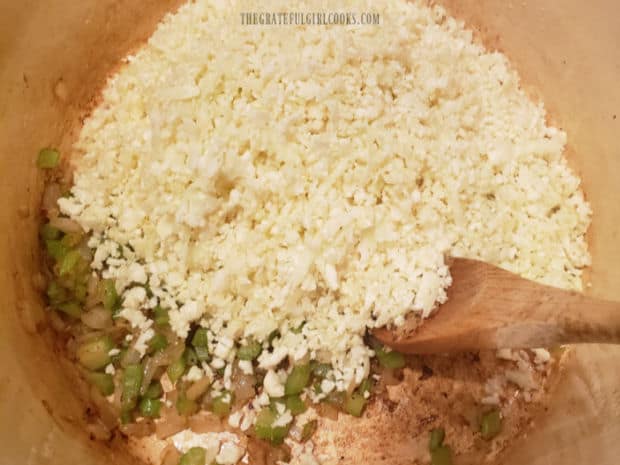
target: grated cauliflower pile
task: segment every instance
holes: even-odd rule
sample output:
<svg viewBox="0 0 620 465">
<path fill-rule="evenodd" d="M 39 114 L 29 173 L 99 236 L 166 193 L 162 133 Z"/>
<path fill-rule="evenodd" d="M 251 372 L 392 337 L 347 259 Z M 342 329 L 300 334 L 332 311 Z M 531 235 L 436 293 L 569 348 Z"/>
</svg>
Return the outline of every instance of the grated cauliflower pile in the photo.
<svg viewBox="0 0 620 465">
<path fill-rule="evenodd" d="M 213 359 L 204 370 L 225 368 L 235 362 L 235 346 L 251 339 L 263 342 L 278 329 L 272 351 L 262 352 L 257 364 L 266 371 L 266 392 L 277 394 L 288 374 L 277 366 L 288 357 L 292 365 L 311 358 L 332 364 L 331 388 L 349 392 L 368 376 L 372 351 L 362 340 L 368 328 L 401 323 L 410 313 L 426 317 L 444 300 L 451 281 L 444 254 L 479 258 L 548 284 L 579 290 L 582 270 L 590 261 L 584 236 L 591 212 L 562 154 L 566 139 L 564 132 L 546 124 L 544 108 L 528 100 L 503 54 L 486 52 L 461 24 L 421 2 L 338 2 L 338 11 L 380 11 L 381 26 L 241 26 L 240 11 L 280 11 L 282 4 L 242 4 L 195 0 L 166 18 L 145 46 L 108 81 L 101 104 L 85 122 L 76 146 L 72 195 L 59 200 L 60 210 L 93 234 L 88 245 L 95 250 L 92 269 L 114 279 L 123 304 L 119 315 L 141 332 L 133 346 L 143 355 L 154 332 L 147 311 L 158 305 L 170 309 L 171 329 L 183 339 L 195 323 L 209 329 Z"/>
</svg>

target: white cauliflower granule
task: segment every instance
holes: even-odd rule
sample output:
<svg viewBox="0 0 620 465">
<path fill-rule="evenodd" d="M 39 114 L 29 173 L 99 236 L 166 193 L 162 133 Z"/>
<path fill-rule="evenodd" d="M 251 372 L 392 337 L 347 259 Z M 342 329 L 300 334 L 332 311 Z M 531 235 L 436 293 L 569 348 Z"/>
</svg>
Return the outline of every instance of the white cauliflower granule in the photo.
<svg viewBox="0 0 620 465">
<path fill-rule="evenodd" d="M 107 83 L 101 104 L 84 123 L 76 148 L 73 196 L 60 202 L 61 210 L 93 233 L 94 267 L 117 281 L 124 305 L 121 315 L 137 327 L 146 324 L 135 312 L 159 304 L 170 311 L 171 328 L 183 339 L 198 321 L 233 342 L 249 336 L 263 342 L 272 331 L 280 329 L 274 352 L 279 359 L 309 353 L 333 365 L 337 389 L 346 390 L 368 375 L 369 350 L 362 343 L 366 329 L 403 321 L 410 312 L 426 316 L 444 300 L 451 281 L 444 254 L 478 258 L 547 284 L 579 290 L 582 268 L 590 263 L 584 236 L 591 215 L 576 178 L 562 156 L 566 135 L 546 124 L 544 108 L 528 99 L 503 55 L 484 51 L 461 24 L 418 1 L 339 2 L 343 10 L 360 11 L 364 5 L 381 14 L 381 26 L 343 26 L 249 27 L 239 24 L 239 11 L 280 11 L 280 3 L 232 3 L 224 9 L 211 0 L 195 0 L 164 20 L 147 44 Z M 262 368 L 274 368 L 278 361 L 269 353 L 260 359 Z M 218 364 L 224 367 L 228 346 L 222 346 Z M 148 299 L 143 287 L 129 285 L 147 283 L 155 298 Z M 289 331 L 306 321 L 300 334 Z"/>
</svg>

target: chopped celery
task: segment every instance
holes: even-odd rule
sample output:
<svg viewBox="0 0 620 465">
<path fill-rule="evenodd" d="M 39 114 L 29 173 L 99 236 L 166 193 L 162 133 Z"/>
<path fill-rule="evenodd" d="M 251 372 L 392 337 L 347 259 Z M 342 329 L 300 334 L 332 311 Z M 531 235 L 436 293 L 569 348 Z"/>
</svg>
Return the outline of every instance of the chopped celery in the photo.
<svg viewBox="0 0 620 465">
<path fill-rule="evenodd" d="M 167 368 L 167 373 L 173 384 L 182 377 L 185 372 L 186 368 L 186 364 L 183 356 L 176 361 L 170 364 Z"/>
<path fill-rule="evenodd" d="M 153 310 L 154 321 L 157 326 L 164 326 L 168 324 L 169 322 L 169 317 L 168 310 L 163 308 L 159 305 L 157 305 Z"/>
<path fill-rule="evenodd" d="M 165 349 L 168 345 L 168 342 L 166 336 L 160 333 L 156 333 L 148 342 L 149 352 L 152 353 Z"/>
<path fill-rule="evenodd" d="M 69 250 L 60 240 L 53 240 L 49 239 L 45 241 L 47 253 L 58 262 L 62 260 Z"/>
<path fill-rule="evenodd" d="M 256 359 L 262 352 L 262 346 L 258 341 L 252 340 L 245 345 L 240 347 L 237 352 L 237 356 L 240 360 L 244 360 L 249 361 Z"/>
<path fill-rule="evenodd" d="M 379 362 L 383 367 L 391 369 L 395 369 L 402 368 L 405 364 L 405 360 L 404 355 L 400 353 L 395 351 L 389 352 L 383 352 L 380 356 L 378 354 Z"/>
<path fill-rule="evenodd" d="M 194 400 L 188 399 L 185 395 L 181 395 L 177 400 L 176 405 L 177 410 L 180 415 L 186 416 L 190 416 L 198 411 L 198 403 Z"/>
<path fill-rule="evenodd" d="M 286 397 L 285 402 L 287 409 L 290 410 L 293 415 L 297 415 L 302 413 L 306 411 L 307 407 L 299 395 L 291 395 Z"/>
<path fill-rule="evenodd" d="M 429 449 L 431 452 L 443 445 L 443 443 L 445 436 L 445 430 L 442 428 L 436 428 L 431 430 L 429 440 Z"/>
<path fill-rule="evenodd" d="M 57 150 L 49 148 L 44 148 L 39 151 L 36 164 L 38 168 L 45 169 L 51 169 L 57 167 L 59 163 L 60 158 L 60 154 Z"/>
<path fill-rule="evenodd" d="M 194 348 L 195 354 L 199 361 L 210 361 L 211 358 L 208 347 L 208 333 L 206 328 L 198 328 L 195 332 L 192 338 L 191 343 Z"/>
<path fill-rule="evenodd" d="M 208 329 L 200 327 L 195 331 L 193 336 L 191 340 L 191 344 L 195 347 L 208 347 Z"/>
<path fill-rule="evenodd" d="M 160 413 L 161 401 L 158 399 L 143 398 L 140 402 L 139 407 L 141 414 L 146 417 L 153 418 L 158 418 Z"/>
<path fill-rule="evenodd" d="M 117 310 L 120 306 L 120 300 L 116 290 L 115 284 L 114 280 L 110 279 L 106 279 L 99 282 L 99 290 L 98 290 L 100 298 L 104 306 L 108 310 L 113 311 Z"/>
<path fill-rule="evenodd" d="M 109 352 L 115 345 L 109 336 L 102 336 L 93 340 L 83 344 L 77 349 L 77 357 L 79 362 L 86 368 L 94 371 L 102 368 L 111 362 Z"/>
<path fill-rule="evenodd" d="M 55 308 L 60 311 L 74 318 L 80 318 L 82 310 L 82 307 L 76 302 L 65 302 L 63 303 L 57 304 Z"/>
<path fill-rule="evenodd" d="M 198 360 L 203 361 L 209 362 L 211 359 L 210 352 L 209 354 L 208 348 L 202 347 L 195 347 L 194 350 Z"/>
<path fill-rule="evenodd" d="M 179 465 L 206 465 L 206 449 L 199 447 L 192 447 L 184 454 L 180 457 Z"/>
<path fill-rule="evenodd" d="M 230 413 L 234 399 L 232 392 L 224 391 L 221 395 L 213 399 L 212 406 L 212 411 L 220 417 L 224 417 Z"/>
<path fill-rule="evenodd" d="M 500 411 L 497 409 L 493 409 L 482 416 L 480 427 L 480 431 L 482 436 L 484 440 L 489 440 L 495 437 L 501 431 L 502 425 L 502 421 Z"/>
<path fill-rule="evenodd" d="M 51 281 L 48 286 L 46 293 L 51 303 L 54 304 L 62 302 L 68 299 L 68 294 L 67 290 L 63 287 L 56 281 Z"/>
<path fill-rule="evenodd" d="M 344 408 L 346 412 L 353 416 L 357 417 L 361 416 L 366 403 L 366 399 L 362 393 L 356 391 L 348 395 L 347 395 L 344 401 Z"/>
<path fill-rule="evenodd" d="M 60 238 L 62 234 L 62 233 L 59 229 L 49 224 L 44 224 L 41 228 L 40 232 L 41 236 L 44 240 L 55 240 Z"/>
<path fill-rule="evenodd" d="M 87 381 L 94 385 L 99 391 L 103 396 L 108 396 L 114 393 L 114 385 L 113 378 L 110 374 L 93 372 L 88 372 L 86 376 Z"/>
<path fill-rule="evenodd" d="M 186 366 L 191 366 L 199 364 L 199 360 L 196 353 L 194 349 L 190 347 L 187 347 L 184 352 L 183 356 Z"/>
<path fill-rule="evenodd" d="M 404 367 L 405 363 L 404 355 L 396 351 L 389 351 L 377 341 L 373 341 L 372 347 L 381 366 L 385 368 L 392 369 L 396 369 Z"/>
<path fill-rule="evenodd" d="M 143 370 L 141 365 L 135 364 L 137 365 L 130 365 L 125 368 L 123 374 L 122 383 L 121 406 L 123 411 L 129 411 L 136 407 L 143 376 Z"/>
<path fill-rule="evenodd" d="M 311 371 L 309 363 L 305 365 L 299 365 L 294 367 L 288 377 L 285 384 L 285 395 L 292 395 L 301 393 L 308 384 L 310 380 Z"/>
<path fill-rule="evenodd" d="M 59 267 L 59 274 L 62 276 L 70 273 L 74 271 L 82 258 L 81 253 L 77 250 L 72 250 L 67 252 L 65 256 L 61 259 Z"/>
<path fill-rule="evenodd" d="M 255 430 L 256 436 L 260 439 L 268 440 L 275 445 L 281 444 L 288 433 L 289 426 L 273 426 L 273 424 L 279 415 L 270 408 L 266 407 L 261 410 L 257 416 L 255 424 Z"/>
<path fill-rule="evenodd" d="M 370 393 L 372 390 L 372 380 L 369 378 L 365 378 L 362 382 L 357 389 L 357 391 L 363 394 L 363 393 L 368 392 Z"/>
<path fill-rule="evenodd" d="M 318 421 L 316 420 L 312 420 L 306 423 L 305 423 L 302 429 L 301 437 L 301 441 L 304 442 L 311 438 L 318 426 Z"/>
<path fill-rule="evenodd" d="M 436 449 L 431 452 L 431 465 L 452 465 L 452 454 L 451 449 L 447 446 L 443 445 L 436 448 Z"/>
<path fill-rule="evenodd" d="M 163 394 L 163 390 L 159 381 L 153 381 L 148 387 L 145 392 L 144 397 L 151 399 L 159 399 Z"/>
</svg>

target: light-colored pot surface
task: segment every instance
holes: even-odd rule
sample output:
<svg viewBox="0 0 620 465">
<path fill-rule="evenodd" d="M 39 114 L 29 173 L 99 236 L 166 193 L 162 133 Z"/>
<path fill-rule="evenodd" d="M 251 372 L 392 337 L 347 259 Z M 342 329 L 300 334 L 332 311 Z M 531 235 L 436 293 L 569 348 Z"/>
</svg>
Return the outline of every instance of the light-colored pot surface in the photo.
<svg viewBox="0 0 620 465">
<path fill-rule="evenodd" d="M 0 268 L 3 272 L 0 282 L 0 363 L 0 464 L 133 464 L 121 441 L 105 446 L 90 440 L 84 429 L 85 415 L 71 378 L 65 374 L 60 357 L 51 348 L 52 333 L 45 327 L 42 301 L 33 276 L 39 265 L 37 229 L 42 180 L 34 164 L 36 154 L 43 145 L 68 149 L 81 117 L 90 109 L 107 75 L 125 54 L 139 45 L 153 30 L 159 18 L 182 2 L 175 0 L 0 0 L 0 165 L 3 178 L 0 184 Z M 597 296 L 620 299 L 620 122 L 617 116 L 620 111 L 620 49 L 617 42 L 620 25 L 620 4 L 612 0 L 564 0 L 450 0 L 443 2 L 454 15 L 465 20 L 488 46 L 505 52 L 522 75 L 524 83 L 533 96 L 543 98 L 554 122 L 568 132 L 570 163 L 583 179 L 584 189 L 595 213 L 589 236 L 593 261 L 587 292 Z M 506 456 L 504 464 L 582 464 L 617 465 L 620 453 L 620 385 L 617 372 L 620 347 L 581 346 L 569 358 L 558 389 L 545 414 L 539 417 L 528 436 L 517 441 Z M 391 448 L 391 444 L 374 443 L 371 437 L 354 438 L 350 448 Z"/>
</svg>

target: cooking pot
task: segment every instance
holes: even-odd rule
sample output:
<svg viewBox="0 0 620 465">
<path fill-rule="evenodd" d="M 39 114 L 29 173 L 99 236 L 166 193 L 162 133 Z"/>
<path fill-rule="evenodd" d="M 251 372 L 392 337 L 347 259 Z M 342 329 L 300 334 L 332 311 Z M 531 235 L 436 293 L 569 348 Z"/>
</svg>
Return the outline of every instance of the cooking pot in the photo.
<svg viewBox="0 0 620 465">
<path fill-rule="evenodd" d="M 182 2 L 178 0 L 0 0 L 0 213 L 0 270 L 0 366 L 0 465 L 121 464 L 139 463 L 127 453 L 125 442 L 117 438 L 106 444 L 89 439 L 84 398 L 53 343 L 53 334 L 45 322 L 45 310 L 40 291 L 42 284 L 37 275 L 41 260 L 37 234 L 43 179 L 34 162 L 39 148 L 52 145 L 67 153 L 83 116 L 93 107 L 106 77 L 120 64 L 122 57 L 145 41 L 165 13 L 173 10 Z M 453 15 L 464 20 L 488 47 L 504 52 L 521 74 L 526 91 L 545 102 L 552 122 L 568 132 L 568 161 L 583 180 L 583 189 L 595 212 L 588 239 L 594 262 L 585 279 L 585 293 L 620 301 L 620 118 L 620 49 L 617 42 L 620 25 L 620 4 L 614 0 L 516 0 L 447 0 L 443 3 Z M 620 454 L 620 384 L 618 373 L 620 347 L 591 345 L 577 347 L 568 354 L 559 385 L 546 410 L 537 416 L 528 433 L 514 442 L 500 462 L 510 465 L 579 465 L 583 464 L 618 465 Z M 406 463 L 407 457 L 399 457 L 399 448 L 374 436 L 350 434 L 348 448 L 359 451 L 364 463 Z M 384 452 L 364 455 L 365 451 Z"/>
</svg>

